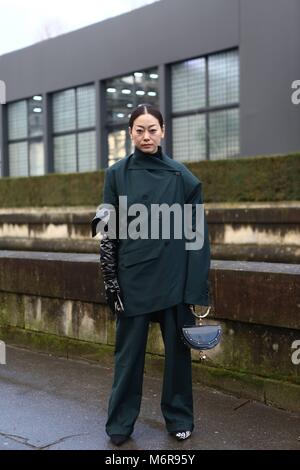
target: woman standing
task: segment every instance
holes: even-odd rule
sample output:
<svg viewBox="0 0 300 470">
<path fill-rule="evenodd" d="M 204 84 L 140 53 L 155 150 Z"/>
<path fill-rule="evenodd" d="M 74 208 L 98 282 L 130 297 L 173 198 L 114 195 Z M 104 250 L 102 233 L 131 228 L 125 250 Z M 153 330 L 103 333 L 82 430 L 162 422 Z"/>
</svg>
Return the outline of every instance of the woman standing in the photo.
<svg viewBox="0 0 300 470">
<path fill-rule="evenodd" d="M 196 305 L 209 306 L 209 287 L 210 251 L 207 224 L 204 214 L 204 241 L 199 249 L 186 249 L 185 236 L 175 237 L 169 233 L 169 237 L 125 237 L 118 232 L 114 240 L 106 236 L 100 244 L 100 257 L 107 301 L 113 312 L 117 314 L 114 381 L 108 407 L 106 431 L 115 445 L 120 445 L 130 437 L 140 410 L 142 391 L 145 354 L 149 322 L 159 322 L 165 349 L 165 363 L 161 407 L 168 432 L 179 440 L 189 438 L 194 428 L 191 361 L 191 352 L 182 342 L 180 334 L 182 325 L 195 325 L 195 318 L 190 308 Z M 149 105 L 140 105 L 132 112 L 129 123 L 129 131 L 134 147 L 134 152 L 106 169 L 103 199 L 103 206 L 113 205 L 119 223 L 126 223 L 130 232 L 130 225 L 135 223 L 129 210 L 132 204 L 143 204 L 149 211 L 149 222 L 161 220 L 157 215 L 150 217 L 153 204 L 163 204 L 169 208 L 174 204 L 183 209 L 185 204 L 189 204 L 193 214 L 193 228 L 195 229 L 195 206 L 202 204 L 201 183 L 183 164 L 168 157 L 162 150 L 160 144 L 165 132 L 163 118 L 159 110 Z M 126 218 L 121 214 L 125 199 L 127 204 Z M 120 196 L 128 197 L 121 201 Z M 167 225 L 164 217 L 163 226 Z"/>
</svg>

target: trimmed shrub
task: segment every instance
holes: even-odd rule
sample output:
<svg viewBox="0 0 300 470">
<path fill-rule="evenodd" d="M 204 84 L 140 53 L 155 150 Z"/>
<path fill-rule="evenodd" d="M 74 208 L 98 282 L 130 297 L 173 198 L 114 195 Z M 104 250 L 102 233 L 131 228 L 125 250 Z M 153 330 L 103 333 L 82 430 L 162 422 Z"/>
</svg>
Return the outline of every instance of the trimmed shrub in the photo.
<svg viewBox="0 0 300 470">
<path fill-rule="evenodd" d="M 212 161 L 190 162 L 184 162 L 189 169 L 203 182 L 204 202 L 281 201 L 300 200 L 300 153 L 280 156 L 262 156 Z M 102 202 L 104 170 L 84 173 L 50 174 L 41 176 L 23 177 L 8 177 L 0 178 L 0 207 L 82 206 L 96 206 Z"/>
</svg>

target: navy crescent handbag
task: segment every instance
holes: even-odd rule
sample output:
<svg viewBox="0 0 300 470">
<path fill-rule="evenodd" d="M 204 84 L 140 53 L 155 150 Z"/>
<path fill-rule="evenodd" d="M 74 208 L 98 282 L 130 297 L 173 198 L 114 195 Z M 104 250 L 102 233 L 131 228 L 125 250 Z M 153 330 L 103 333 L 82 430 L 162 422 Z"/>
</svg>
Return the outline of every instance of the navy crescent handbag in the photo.
<svg viewBox="0 0 300 470">
<path fill-rule="evenodd" d="M 200 351 L 214 348 L 220 342 L 221 336 L 221 325 L 207 324 L 203 325 L 200 321 L 208 315 L 211 308 L 209 305 L 207 312 L 203 315 L 199 315 L 195 312 L 194 305 L 191 310 L 194 315 L 199 319 L 199 324 L 192 326 L 182 326 L 182 338 L 185 345 L 192 349 L 200 350 Z"/>
</svg>

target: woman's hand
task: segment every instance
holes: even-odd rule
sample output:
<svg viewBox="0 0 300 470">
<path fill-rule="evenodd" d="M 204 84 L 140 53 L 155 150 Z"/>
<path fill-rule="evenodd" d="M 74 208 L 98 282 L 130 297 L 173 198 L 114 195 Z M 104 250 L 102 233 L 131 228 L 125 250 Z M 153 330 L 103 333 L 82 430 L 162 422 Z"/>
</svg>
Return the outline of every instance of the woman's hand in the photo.
<svg viewBox="0 0 300 470">
<path fill-rule="evenodd" d="M 124 312 L 124 309 L 123 304 L 121 299 L 121 295 L 119 287 L 117 281 L 113 282 L 109 282 L 105 284 L 105 296 L 108 304 L 111 310 L 114 314 L 118 315 Z"/>
</svg>

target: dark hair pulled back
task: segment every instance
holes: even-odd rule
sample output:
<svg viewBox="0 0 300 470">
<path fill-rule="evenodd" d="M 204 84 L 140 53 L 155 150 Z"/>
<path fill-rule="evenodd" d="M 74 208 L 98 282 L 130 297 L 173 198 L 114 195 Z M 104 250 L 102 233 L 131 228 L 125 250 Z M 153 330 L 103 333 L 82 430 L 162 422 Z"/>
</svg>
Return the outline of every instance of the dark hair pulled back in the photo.
<svg viewBox="0 0 300 470">
<path fill-rule="evenodd" d="M 140 115 L 148 113 L 155 117 L 159 122 L 161 128 L 163 128 L 164 122 L 161 112 L 155 107 L 153 105 L 147 104 L 139 104 L 132 112 L 129 121 L 129 127 L 132 129 L 135 119 L 137 119 Z"/>
</svg>

